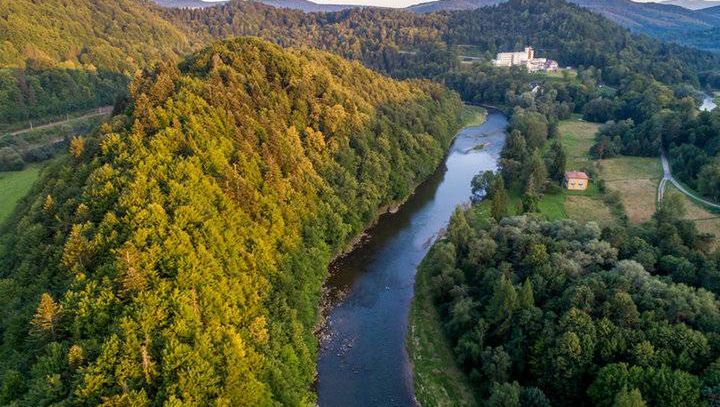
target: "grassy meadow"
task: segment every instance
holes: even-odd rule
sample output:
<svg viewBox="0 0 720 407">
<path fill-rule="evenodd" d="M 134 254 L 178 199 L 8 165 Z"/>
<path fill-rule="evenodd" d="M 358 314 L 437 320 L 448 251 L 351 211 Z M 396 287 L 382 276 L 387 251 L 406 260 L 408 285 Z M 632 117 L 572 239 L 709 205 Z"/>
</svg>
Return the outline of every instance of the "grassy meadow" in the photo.
<svg viewBox="0 0 720 407">
<path fill-rule="evenodd" d="M 21 171 L 11 172 L 0 172 L 0 224 L 4 223 L 14 210 L 17 204 L 30 190 L 39 177 L 41 169 L 41 165 L 31 165 Z"/>
</svg>

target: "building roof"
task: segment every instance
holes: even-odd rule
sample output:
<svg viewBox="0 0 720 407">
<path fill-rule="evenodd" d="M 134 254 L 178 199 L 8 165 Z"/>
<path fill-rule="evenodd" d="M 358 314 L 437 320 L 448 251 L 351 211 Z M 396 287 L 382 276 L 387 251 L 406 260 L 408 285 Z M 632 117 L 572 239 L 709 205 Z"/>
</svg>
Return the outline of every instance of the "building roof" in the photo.
<svg viewBox="0 0 720 407">
<path fill-rule="evenodd" d="M 584 172 L 574 171 L 569 171 L 565 173 L 565 178 L 568 179 L 583 179 L 587 180 L 589 179 L 588 175 Z"/>
</svg>

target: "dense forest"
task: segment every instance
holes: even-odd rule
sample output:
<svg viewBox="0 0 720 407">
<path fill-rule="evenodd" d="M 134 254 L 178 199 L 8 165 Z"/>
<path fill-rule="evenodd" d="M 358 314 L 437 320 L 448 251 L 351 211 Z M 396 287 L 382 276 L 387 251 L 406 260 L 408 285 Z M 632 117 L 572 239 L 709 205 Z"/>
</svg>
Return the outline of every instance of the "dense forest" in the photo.
<svg viewBox="0 0 720 407">
<path fill-rule="evenodd" d="M 566 156 L 556 139 L 557 123 L 575 113 L 604 124 L 593 150 L 595 156 L 656 155 L 660 146 L 669 151 L 679 178 L 706 195 L 720 200 L 720 114 L 697 112 L 696 87 L 720 87 L 720 56 L 634 35 L 617 25 L 562 0 L 512 0 L 499 6 L 469 12 L 421 14 L 372 8 L 309 14 L 239 0 L 203 10 L 161 10 L 145 1 L 14 0 L 0 4 L 0 123 L 10 123 L 114 102 L 117 115 L 93 134 L 68 140 L 69 156 L 52 166 L 0 234 L 0 403 L 24 406 L 101 404 L 292 405 L 313 404 L 318 296 L 329 262 L 377 217 L 379 208 L 402 200 L 438 166 L 457 129 L 462 101 L 498 104 L 511 115 L 509 137 L 501 158 L 501 175 L 484 174 L 474 181 L 474 189 L 491 200 L 491 218 L 477 207 L 454 215 L 447 237 L 436 245 L 420 270 L 433 276 L 435 300 L 460 363 L 489 405 L 610 405 L 617 400 L 634 405 L 679 405 L 720 399 L 720 332 L 718 255 L 710 252 L 708 238 L 680 219 L 683 209 L 671 198 L 648 225 L 600 230 L 593 224 L 549 223 L 529 216 L 507 219 L 507 188 L 522 192 L 522 212 L 535 213 L 539 195 L 561 183 Z M 459 60 L 468 51 L 489 60 L 496 52 L 530 45 L 578 73 L 557 78 Z M 9 147 L 0 143 L 0 161 L 21 165 Z M 200 49 L 178 62 L 190 49 Z"/>
<path fill-rule="evenodd" d="M 316 325 L 320 286 L 330 260 L 375 218 L 379 208 L 409 196 L 415 185 L 434 171 L 456 131 L 462 107 L 458 96 L 430 82 L 397 82 L 330 54 L 307 50 L 286 50 L 254 38 L 217 43 L 187 58 L 178 66 L 166 63 L 136 78 L 130 87 L 130 97 L 118 105 L 123 111 L 95 135 L 71 140 L 69 157 L 51 169 L 5 230 L 0 261 L 1 404 L 28 405 L 158 405 L 163 404 L 296 405 L 313 403 L 316 342 L 312 329 Z"/>
<path fill-rule="evenodd" d="M 558 60 L 562 65 L 591 66 L 601 69 L 603 80 L 614 84 L 632 72 L 647 75 L 665 83 L 686 82 L 697 85 L 701 72 L 716 71 L 720 60 L 719 55 L 683 47 L 636 35 L 602 17 L 562 0 L 511 0 L 498 6 L 462 12 L 448 12 L 418 15 L 397 10 L 367 8 L 348 10 L 336 13 L 305 13 L 295 10 L 277 9 L 257 3 L 238 1 L 207 9 L 166 10 L 167 18 L 199 35 L 218 38 L 240 35 L 259 36 L 286 46 L 306 45 L 333 51 L 349 58 L 358 59 L 368 66 L 396 76 L 438 76 L 460 68 L 458 59 L 447 57 L 461 52 L 462 46 L 471 46 L 488 57 L 494 57 L 494 52 L 516 49 L 532 44 L 548 57 Z"/>
<path fill-rule="evenodd" d="M 602 17 L 561 0 L 512 0 L 498 6 L 463 12 L 445 12 L 420 15 L 406 11 L 368 8 L 347 10 L 334 13 L 304 13 L 298 10 L 278 9 L 250 1 L 233 1 L 220 6 L 201 9 L 161 9 L 143 0 L 125 0 L 118 2 L 47 1 L 40 4 L 26 0 L 0 4 L 0 59 L 0 102 L 3 122 L 41 117 L 113 102 L 137 69 L 156 61 L 175 57 L 218 38 L 247 35 L 258 36 L 285 46 L 309 46 L 331 51 L 345 57 L 359 60 L 369 67 L 399 78 L 419 77 L 443 81 L 445 75 L 465 73 L 457 57 L 469 45 L 489 59 L 496 51 L 517 49 L 531 43 L 545 55 L 567 65 L 599 68 L 602 82 L 615 83 L 632 72 L 650 76 L 664 83 L 686 82 L 696 86 L 707 81 L 720 63 L 720 56 L 636 35 Z M 32 24 L 31 21 L 49 21 L 47 25 Z"/>
<path fill-rule="evenodd" d="M 457 210 L 444 238 L 435 245 L 418 270 L 431 278 L 433 296 L 456 358 L 487 406 L 560 406 L 585 405 L 608 406 L 690 406 L 716 402 L 719 394 L 720 332 L 718 254 L 709 253 L 707 239 L 697 233 L 692 222 L 679 220 L 683 210 L 678 201 L 669 199 L 649 224 L 630 228 L 616 227 L 601 231 L 596 224 L 579 225 L 573 221 L 547 222 L 529 215 L 495 221 L 478 205 L 466 211 Z"/>
<path fill-rule="evenodd" d="M 190 50 L 186 35 L 157 14 L 157 8 L 144 0 L 87 1 L 81 0 L 49 0 L 43 1 L 14 0 L 0 2 L 0 124 L 55 115 L 114 103 L 115 99 L 125 88 L 137 69 L 145 67 L 155 61 L 177 58 Z"/>
<path fill-rule="evenodd" d="M 300 11 L 276 9 L 253 2 L 232 2 L 222 6 L 200 10 L 168 10 L 169 19 L 204 38 L 256 35 L 286 46 L 312 46 L 332 51 L 399 78 L 422 77 L 442 82 L 459 93 L 464 100 L 477 103 L 489 103 L 535 111 L 545 116 L 551 131 L 556 121 L 580 112 L 588 120 L 603 123 L 613 121 L 603 132 L 594 151 L 600 158 L 620 154 L 653 156 L 663 146 L 670 151 L 681 147 L 688 151 L 691 145 L 705 153 L 691 167 L 680 153 L 672 155 L 680 178 L 706 196 L 717 199 L 720 194 L 716 157 L 718 152 L 717 131 L 705 126 L 702 137 L 694 135 L 693 125 L 683 128 L 682 124 L 696 123 L 695 88 L 702 86 L 717 86 L 720 56 L 636 35 L 598 15 L 561 0 L 511 0 L 501 5 L 464 12 L 446 12 L 419 16 L 395 10 L 354 9 L 336 13 L 307 14 Z M 558 60 L 561 65 L 576 66 L 580 76 L 574 80 L 555 81 L 518 70 L 496 69 L 486 63 L 462 65 L 458 56 L 469 49 L 490 59 L 496 51 L 522 48 L 531 43 L 545 56 Z M 533 95 L 529 90 L 540 84 L 541 95 Z M 713 121 L 706 118 L 698 127 Z M 616 132 L 629 128 L 623 135 Z"/>
</svg>

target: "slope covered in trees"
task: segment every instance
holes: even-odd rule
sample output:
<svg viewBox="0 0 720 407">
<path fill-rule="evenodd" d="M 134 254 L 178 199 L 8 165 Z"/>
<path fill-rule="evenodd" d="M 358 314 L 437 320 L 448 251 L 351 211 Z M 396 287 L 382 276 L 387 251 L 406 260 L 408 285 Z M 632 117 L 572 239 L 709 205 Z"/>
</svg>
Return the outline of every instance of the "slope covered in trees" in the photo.
<svg viewBox="0 0 720 407">
<path fill-rule="evenodd" d="M 331 259 L 377 216 L 378 208 L 403 198 L 439 164 L 457 128 L 462 105 L 456 95 L 429 82 L 397 82 L 330 54 L 314 51 L 287 51 L 260 40 L 240 39 L 211 45 L 178 65 L 164 64 L 134 80 L 125 110 L 95 136 L 72 140 L 69 158 L 51 170 L 7 228 L 0 261 L 1 404 L 151 405 L 186 403 L 192 405 L 295 405 L 312 403 L 316 342 L 312 331 L 316 323 L 319 291 Z"/>
<path fill-rule="evenodd" d="M 192 32 L 220 38 L 239 35 L 259 36 L 282 45 L 304 45 L 330 50 L 346 57 L 360 60 L 368 66 L 398 77 L 423 77 L 441 79 L 447 72 L 462 70 L 458 63 L 459 45 L 471 45 L 491 58 L 495 52 L 516 49 L 531 44 L 563 65 L 585 65 L 601 69 L 602 79 L 615 83 L 632 72 L 653 77 L 666 83 L 689 82 L 697 84 L 699 72 L 718 70 L 720 56 L 675 45 L 636 35 L 602 17 L 562 0 L 511 0 L 498 6 L 468 11 L 419 15 L 397 10 L 369 9 L 354 9 L 336 13 L 307 14 L 296 10 L 277 9 L 252 2 L 236 1 L 217 7 L 200 10 L 166 10 L 168 18 Z"/>
<path fill-rule="evenodd" d="M 73 0 L 13 0 L 0 2 L 0 122 L 5 123 L 34 118 L 113 103 L 115 98 L 125 87 L 136 70 L 148 66 L 153 61 L 173 59 L 190 49 L 185 34 L 157 14 L 155 6 L 143 0 L 101 0 L 95 1 Z"/>
<path fill-rule="evenodd" d="M 594 224 L 580 225 L 572 221 L 545 222 L 531 216 L 508 218 L 496 223 L 477 207 L 454 214 L 446 238 L 435 245 L 419 269 L 420 276 L 431 281 L 433 297 L 455 357 L 488 406 L 681 406 L 712 405 L 718 398 L 720 364 L 718 338 L 720 331 L 720 305 L 715 294 L 701 288 L 693 288 L 697 278 L 716 289 L 718 253 L 710 254 L 690 222 L 677 220 L 678 208 L 672 204 L 661 209 L 652 222 L 642 227 L 601 230 Z"/>
</svg>

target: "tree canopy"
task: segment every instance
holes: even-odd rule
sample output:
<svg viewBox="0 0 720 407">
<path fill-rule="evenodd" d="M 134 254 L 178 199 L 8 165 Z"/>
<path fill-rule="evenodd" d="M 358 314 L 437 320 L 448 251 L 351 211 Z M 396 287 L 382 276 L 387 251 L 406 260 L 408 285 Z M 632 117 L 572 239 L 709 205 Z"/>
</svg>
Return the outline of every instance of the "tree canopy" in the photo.
<svg viewBox="0 0 720 407">
<path fill-rule="evenodd" d="M 376 218 L 378 208 L 407 197 L 416 185 L 435 170 L 458 127 L 462 105 L 457 97 L 440 86 L 426 82 L 397 82 L 325 52 L 286 50 L 257 39 L 239 39 L 213 45 L 188 57 L 178 66 L 166 62 L 134 80 L 123 112 L 93 136 L 73 139 L 68 158 L 53 167 L 6 229 L 0 261 L 2 343 L 0 349 L 1 403 L 37 406 L 55 404 L 159 404 L 292 405 L 313 403 L 316 342 L 314 335 L 320 287 L 331 259 Z"/>
<path fill-rule="evenodd" d="M 431 278 L 434 300 L 455 357 L 488 405 L 519 406 L 531 405 L 662 406 L 704 405 L 717 399 L 717 370 L 720 362 L 720 305 L 715 294 L 698 286 L 714 287 L 707 282 L 718 277 L 718 255 L 704 247 L 692 223 L 678 220 L 676 208 L 663 208 L 653 221 L 644 226 L 601 230 L 594 222 L 583 225 L 568 220 L 549 222 L 529 216 L 493 220 L 481 206 L 455 212 L 448 231 L 463 227 L 465 234 L 448 233 L 446 238 L 436 243 L 418 270 Z"/>
</svg>

